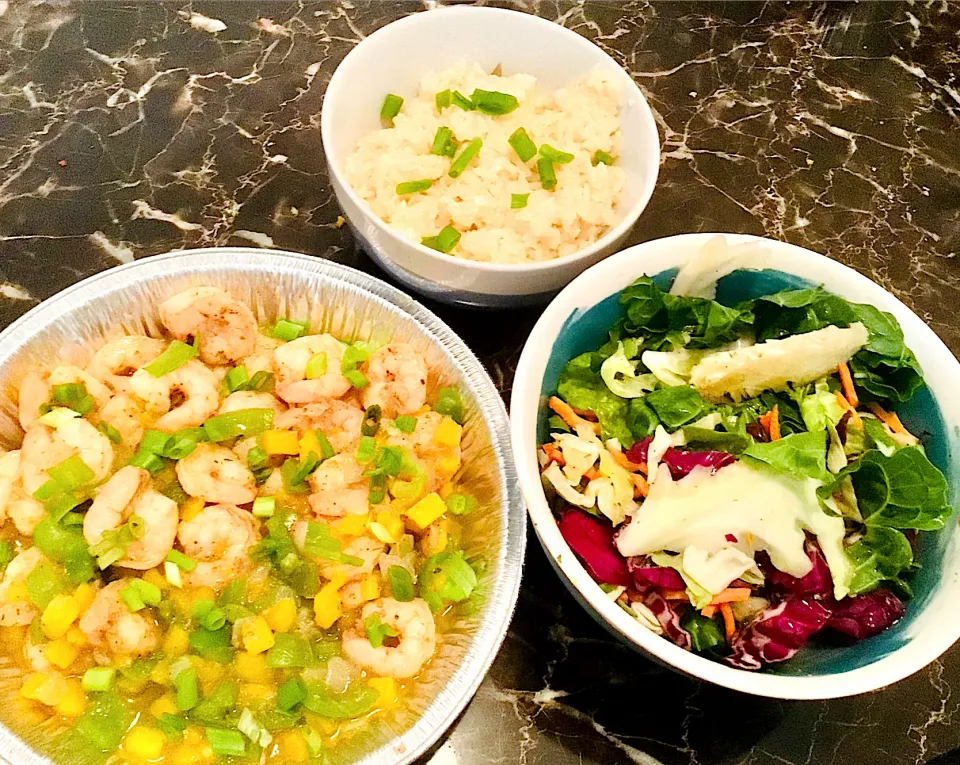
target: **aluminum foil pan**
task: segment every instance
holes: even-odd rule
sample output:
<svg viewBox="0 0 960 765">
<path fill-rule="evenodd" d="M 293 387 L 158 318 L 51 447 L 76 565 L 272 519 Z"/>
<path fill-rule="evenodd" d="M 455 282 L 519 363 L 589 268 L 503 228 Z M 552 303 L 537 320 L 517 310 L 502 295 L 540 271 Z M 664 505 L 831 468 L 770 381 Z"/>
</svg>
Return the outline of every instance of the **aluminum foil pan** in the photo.
<svg viewBox="0 0 960 765">
<path fill-rule="evenodd" d="M 401 340 L 412 344 L 429 364 L 429 388 L 457 384 L 467 409 L 463 447 L 463 483 L 483 504 L 469 516 L 464 541 L 467 557 L 478 566 L 480 585 L 451 630 L 443 634 L 438 650 L 405 709 L 370 726 L 370 731 L 328 754 L 331 762 L 375 764 L 409 763 L 428 750 L 465 707 L 480 684 L 503 639 L 517 600 L 525 545 L 525 515 L 516 480 L 506 413 L 501 398 L 478 359 L 447 325 L 413 299 L 381 281 L 353 269 L 320 259 L 297 254 L 248 248 L 210 248 L 159 255 L 95 275 L 45 301 L 0 333 L 0 444 L 16 448 L 21 438 L 15 407 L 17 385 L 32 367 L 57 361 L 84 365 L 101 342 L 123 334 L 158 332 L 157 307 L 161 300 L 189 286 L 212 285 L 223 288 L 252 307 L 262 325 L 274 322 L 278 316 L 310 321 L 310 327 L 350 339 Z M 5 657 L 0 665 L 0 756 L 13 764 L 78 763 L 81 759 L 62 732 L 28 717 L 22 704 L 5 701 L 16 697 L 20 671 Z"/>
</svg>

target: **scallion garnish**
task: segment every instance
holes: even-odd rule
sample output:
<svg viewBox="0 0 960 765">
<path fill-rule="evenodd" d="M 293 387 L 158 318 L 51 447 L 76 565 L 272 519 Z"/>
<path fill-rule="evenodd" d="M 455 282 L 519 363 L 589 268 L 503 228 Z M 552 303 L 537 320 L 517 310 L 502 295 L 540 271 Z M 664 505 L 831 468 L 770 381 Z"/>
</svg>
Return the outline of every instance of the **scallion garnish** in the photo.
<svg viewBox="0 0 960 765">
<path fill-rule="evenodd" d="M 465 111 L 471 111 L 476 110 L 476 107 L 471 100 L 458 91 L 453 91 L 451 99 L 451 103 L 456 106 Z"/>
<path fill-rule="evenodd" d="M 272 409 L 264 409 L 252 408 L 225 413 L 212 417 L 204 422 L 203 427 L 209 440 L 215 442 L 220 442 L 243 436 L 257 435 L 272 428 L 274 413 Z"/>
<path fill-rule="evenodd" d="M 438 112 L 442 112 L 443 109 L 449 107 L 452 102 L 452 94 L 451 90 L 447 89 L 437 93 L 435 97 L 435 103 Z"/>
<path fill-rule="evenodd" d="M 433 181 L 429 179 L 424 179 L 420 180 L 399 183 L 396 187 L 396 191 L 397 195 L 406 195 L 415 193 L 429 189 L 432 185 Z"/>
<path fill-rule="evenodd" d="M 402 432 L 407 433 L 411 433 L 415 431 L 417 424 L 418 418 L 410 415 L 399 415 L 394 422 L 395 427 Z"/>
<path fill-rule="evenodd" d="M 388 94 L 385 98 L 381 109 L 380 116 L 381 121 L 384 127 L 393 127 L 394 123 L 393 120 L 399 113 L 404 100 L 403 98 L 394 94 Z"/>
<path fill-rule="evenodd" d="M 485 114 L 497 116 L 507 114 L 518 108 L 518 101 L 515 96 L 509 94 L 496 91 L 491 91 L 475 89 L 471 97 L 471 99 L 477 110 Z"/>
<path fill-rule="evenodd" d="M 449 253 L 456 245 L 460 239 L 460 232 L 451 226 L 446 226 L 435 236 L 422 238 L 421 243 L 430 248 L 445 253 Z"/>
<path fill-rule="evenodd" d="M 268 518 L 273 516 L 276 508 L 276 497 L 256 497 L 253 504 L 252 512 L 255 517 Z"/>
<path fill-rule="evenodd" d="M 172 563 L 183 571 L 190 572 L 194 570 L 196 566 L 196 561 L 190 558 L 178 550 L 170 550 L 166 556 L 166 560 Z"/>
<path fill-rule="evenodd" d="M 195 346 L 184 343 L 178 340 L 174 340 L 161 355 L 142 368 L 153 376 L 158 378 L 176 370 L 198 356 L 199 352 Z"/>
<path fill-rule="evenodd" d="M 615 158 L 608 153 L 602 150 L 597 150 L 592 157 L 592 165 L 596 166 L 601 163 L 607 165 L 611 165 L 615 162 Z"/>
<path fill-rule="evenodd" d="M 548 159 L 557 164 L 564 164 L 572 162 L 574 158 L 573 154 L 556 149 L 548 144 L 542 144 L 539 149 L 540 156 Z"/>
<path fill-rule="evenodd" d="M 508 139 L 508 142 L 514 150 L 522 162 L 526 162 L 533 158 L 537 152 L 537 147 L 522 126 L 512 133 Z"/>
<path fill-rule="evenodd" d="M 454 156 L 458 143 L 454 137 L 451 129 L 442 125 L 438 129 L 431 147 L 431 154 L 442 156 Z"/>
<path fill-rule="evenodd" d="M 453 178 L 459 177 L 467 167 L 469 163 L 479 152 L 482 146 L 482 138 L 476 137 L 469 142 L 460 154 L 451 165 L 448 175 Z"/>
<path fill-rule="evenodd" d="M 511 194 L 511 203 L 510 205 L 511 209 L 520 209 L 526 207 L 528 203 L 529 193 L 524 194 Z"/>
<path fill-rule="evenodd" d="M 545 157 L 540 157 L 537 161 L 537 168 L 542 187 L 546 190 L 551 190 L 555 188 L 557 184 L 557 180 L 553 161 Z"/>
<path fill-rule="evenodd" d="M 305 322 L 299 322 L 281 318 L 276 323 L 272 329 L 271 334 L 276 338 L 285 341 L 291 341 L 300 337 L 305 334 L 307 330 L 307 326 Z"/>
</svg>

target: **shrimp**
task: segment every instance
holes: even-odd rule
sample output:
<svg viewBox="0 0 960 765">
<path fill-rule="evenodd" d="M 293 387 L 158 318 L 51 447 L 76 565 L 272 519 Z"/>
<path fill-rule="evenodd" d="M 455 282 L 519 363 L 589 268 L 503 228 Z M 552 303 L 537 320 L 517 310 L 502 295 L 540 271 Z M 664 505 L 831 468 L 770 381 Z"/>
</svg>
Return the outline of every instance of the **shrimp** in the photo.
<svg viewBox="0 0 960 765">
<path fill-rule="evenodd" d="M 177 478 L 186 493 L 212 503 L 242 504 L 254 501 L 257 491 L 255 478 L 245 463 L 232 451 L 226 447 L 202 442 L 192 453 L 177 462 L 176 467 Z"/>
<path fill-rule="evenodd" d="M 84 536 L 89 545 L 94 546 L 101 541 L 105 533 L 120 528 L 134 514 L 142 520 L 144 527 L 143 537 L 129 544 L 123 557 L 114 564 L 129 569 L 146 570 L 162 563 L 168 552 L 172 549 L 179 519 L 177 503 L 153 489 L 149 471 L 129 465 L 117 472 L 100 488 L 92 505 L 84 516 L 83 530 Z"/>
<path fill-rule="evenodd" d="M 43 425 L 36 425 L 27 432 L 21 448 L 21 479 L 26 492 L 32 496 L 48 479 L 47 469 L 76 454 L 94 473 L 96 480 L 102 480 L 107 477 L 113 462 L 114 453 L 110 440 L 85 419 L 77 418 L 63 423 L 54 430 Z"/>
<path fill-rule="evenodd" d="M 94 657 L 99 664 L 114 664 L 118 659 L 125 661 L 152 653 L 158 645 L 159 629 L 157 622 L 146 609 L 132 613 L 121 598 L 121 593 L 128 584 L 126 580 L 120 579 L 99 590 L 89 608 L 80 619 L 79 627 L 95 649 Z"/>
<path fill-rule="evenodd" d="M 165 343 L 160 340 L 141 335 L 132 335 L 122 337 L 107 343 L 96 352 L 86 369 L 87 373 L 106 385 L 116 393 L 127 393 L 130 389 L 130 377 L 138 370 L 158 357 L 165 350 Z"/>
<path fill-rule="evenodd" d="M 370 507 L 368 497 L 369 491 L 368 482 L 363 476 L 363 470 L 352 453 L 343 452 L 325 461 L 307 478 L 314 492 L 308 499 L 311 509 L 318 515 L 340 517 L 350 514 L 366 514 Z"/>
<path fill-rule="evenodd" d="M 434 653 L 436 646 L 436 629 L 433 615 L 425 600 L 417 599 L 407 602 L 400 602 L 390 598 L 381 598 L 366 605 L 356 623 L 343 634 L 342 649 L 349 659 L 377 675 L 398 678 L 407 678 L 415 676 Z M 391 628 L 398 633 L 395 637 L 387 637 L 379 648 L 372 645 L 364 627 L 365 620 L 375 614 L 379 616 L 382 624 Z"/>
<path fill-rule="evenodd" d="M 143 413 L 138 403 L 132 396 L 121 393 L 114 396 L 100 411 L 100 417 L 101 421 L 113 427 L 119 433 L 122 443 L 129 448 L 137 448 L 144 434 Z"/>
<path fill-rule="evenodd" d="M 164 301 L 160 306 L 161 321 L 169 332 L 177 339 L 184 340 L 192 336 L 199 337 L 200 358 L 208 364 L 221 365 L 234 362 L 254 352 L 258 333 L 257 323 L 250 308 L 219 288 L 207 286 L 188 289 Z"/>
<path fill-rule="evenodd" d="M 346 581 L 353 581 L 371 573 L 378 562 L 380 556 L 386 548 L 385 544 L 371 537 L 361 536 L 352 540 L 343 546 L 343 554 L 358 558 L 363 562 L 359 565 L 354 565 L 347 563 L 336 563 L 328 561 L 321 562 L 320 573 L 329 580 L 338 575 L 344 577 Z M 296 542 L 296 529 L 293 535 Z"/>
<path fill-rule="evenodd" d="M 260 540 L 257 525 L 252 515 L 232 504 L 217 504 L 206 507 L 190 520 L 184 520 L 179 523 L 178 538 L 185 554 L 197 562 L 195 569 L 185 576 L 191 585 L 217 587 L 248 572 L 254 564 L 248 555 L 248 549 Z"/>
<path fill-rule="evenodd" d="M 20 451 L 15 449 L 0 456 L 0 526 L 4 523 L 8 515 L 8 508 L 20 470 Z"/>
<path fill-rule="evenodd" d="M 327 401 L 289 409 L 277 415 L 274 420 L 274 427 L 278 429 L 292 429 L 302 432 L 309 429 L 321 430 L 325 435 L 336 452 L 354 450 L 359 442 L 364 413 L 357 405 L 335 399 Z"/>
<path fill-rule="evenodd" d="M 366 373 L 370 382 L 361 392 L 361 397 L 364 408 L 379 404 L 384 416 L 392 418 L 399 414 L 412 414 L 423 407 L 426 400 L 427 378 L 427 370 L 422 359 L 412 347 L 405 343 L 398 342 L 383 346 L 372 354 L 366 365 Z"/>
<path fill-rule="evenodd" d="M 26 581 L 28 576 L 45 558 L 38 548 L 32 547 L 21 551 L 7 566 L 0 584 L 0 626 L 12 626 L 29 624 L 38 613 L 37 609 L 27 600 Z"/>
<path fill-rule="evenodd" d="M 346 394 L 352 387 L 341 371 L 341 360 L 346 346 L 340 341 L 328 334 L 305 336 L 283 344 L 274 351 L 274 360 L 278 375 L 277 395 L 290 404 L 303 404 L 338 398 Z M 313 357 L 321 353 L 326 355 L 326 371 L 321 375 L 313 379 L 305 379 L 307 365 Z"/>
<path fill-rule="evenodd" d="M 21 425 L 25 431 L 30 429 L 37 421 L 41 415 L 39 410 L 42 405 L 52 400 L 52 386 L 73 383 L 82 383 L 88 393 L 95 401 L 97 408 L 104 407 L 111 395 L 110 389 L 83 370 L 75 366 L 63 365 L 50 370 L 44 369 L 36 370 L 27 375 L 20 386 L 18 397 L 18 414 Z"/>
<path fill-rule="evenodd" d="M 445 417 L 433 410 L 418 416 L 416 428 L 412 433 L 404 433 L 391 426 L 386 429 L 388 445 L 404 447 L 413 453 L 412 460 L 424 470 L 427 476 L 427 492 L 435 491 L 453 477 L 461 459 L 461 448 L 459 442 L 455 447 L 441 446 L 436 443 L 435 436 L 438 427 Z M 455 466 L 451 471 L 450 464 Z"/>
<path fill-rule="evenodd" d="M 209 417 L 215 413 L 219 405 L 219 384 L 215 374 L 201 362 L 194 359 L 175 370 L 158 378 L 144 370 L 138 370 L 131 378 L 131 391 L 145 402 L 148 414 L 159 416 L 154 424 L 155 428 L 164 432 L 173 432 L 180 429 L 199 426 Z"/>
<path fill-rule="evenodd" d="M 16 496 L 10 502 L 7 508 L 7 513 L 12 520 L 18 532 L 25 536 L 32 536 L 37 526 L 47 515 L 44 505 L 31 497 L 24 494 L 22 485 L 18 484 L 14 490 Z"/>
<path fill-rule="evenodd" d="M 276 367 L 274 357 L 274 351 L 283 344 L 282 340 L 262 334 L 257 334 L 255 349 L 252 354 L 241 359 L 239 363 L 245 367 L 250 376 L 261 371 L 276 373 Z"/>
<path fill-rule="evenodd" d="M 220 406 L 217 413 L 221 414 L 246 409 L 271 409 L 277 413 L 284 411 L 286 407 L 270 393 L 249 391 L 237 391 L 226 397 Z"/>
</svg>

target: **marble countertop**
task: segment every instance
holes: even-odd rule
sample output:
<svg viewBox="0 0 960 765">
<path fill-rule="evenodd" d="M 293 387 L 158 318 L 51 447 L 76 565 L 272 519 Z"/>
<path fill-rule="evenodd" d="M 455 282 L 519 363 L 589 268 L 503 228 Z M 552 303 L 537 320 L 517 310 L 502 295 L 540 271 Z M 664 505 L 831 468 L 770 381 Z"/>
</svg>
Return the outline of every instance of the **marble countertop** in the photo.
<svg viewBox="0 0 960 765">
<path fill-rule="evenodd" d="M 324 167 L 318 120 L 325 87 L 336 65 L 359 39 L 392 20 L 438 3 L 388 2 L 28 2 L 0 0 L 0 324 L 6 325 L 38 301 L 99 270 L 171 249 L 229 244 L 294 249 L 377 272 L 343 229 Z M 824 252 L 872 277 L 919 313 L 953 350 L 960 351 L 960 266 L 960 6 L 948 3 L 518 2 L 510 6 L 554 20 L 597 42 L 630 72 L 650 100 L 664 141 L 659 185 L 632 238 L 639 241 L 687 231 L 724 230 L 772 236 Z M 602 631 L 566 593 L 532 539 L 519 608 L 502 651 L 474 701 L 433 756 L 434 765 L 622 763 L 685 765 L 884 765 L 960 763 L 960 646 L 909 680 L 876 694 L 822 703 L 779 702 L 743 696 L 674 675 L 623 647 Z M 480 355 L 504 394 L 536 309 L 484 315 L 434 306 Z"/>
</svg>

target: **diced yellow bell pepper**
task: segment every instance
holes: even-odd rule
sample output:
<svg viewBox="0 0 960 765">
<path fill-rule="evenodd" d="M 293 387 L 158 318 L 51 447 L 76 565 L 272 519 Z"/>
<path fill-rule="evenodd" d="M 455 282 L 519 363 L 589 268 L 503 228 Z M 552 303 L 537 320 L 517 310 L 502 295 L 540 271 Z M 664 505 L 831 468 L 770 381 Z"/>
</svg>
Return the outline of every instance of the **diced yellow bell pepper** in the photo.
<svg viewBox="0 0 960 765">
<path fill-rule="evenodd" d="M 76 626 L 72 626 L 67 632 L 65 636 L 68 641 L 73 644 L 79 646 L 86 645 L 88 641 L 85 634 Z"/>
<path fill-rule="evenodd" d="M 461 459 L 453 452 L 444 454 L 436 460 L 435 467 L 438 474 L 444 476 L 454 476 L 459 469 L 461 464 Z"/>
<path fill-rule="evenodd" d="M 373 572 L 364 576 L 361 581 L 360 588 L 360 594 L 363 601 L 367 601 L 374 600 L 380 596 L 381 592 L 381 580 L 379 576 Z"/>
<path fill-rule="evenodd" d="M 291 430 L 267 430 L 260 435 L 260 445 L 268 455 L 295 455 L 299 453 L 299 441 L 296 432 Z"/>
<path fill-rule="evenodd" d="M 73 597 L 77 604 L 81 615 L 88 609 L 93 602 L 96 595 L 94 588 L 89 583 L 82 583 L 74 590 Z"/>
<path fill-rule="evenodd" d="M 415 531 L 423 531 L 446 512 L 446 505 L 437 493 L 433 492 L 422 498 L 412 507 L 404 512 L 408 520 Z"/>
<path fill-rule="evenodd" d="M 20 690 L 20 695 L 25 698 L 33 700 L 38 700 L 38 694 L 43 685 L 47 682 L 47 676 L 43 673 L 36 672 L 27 676 Z"/>
<path fill-rule="evenodd" d="M 168 656 L 182 656 L 189 652 L 189 635 L 185 629 L 176 625 L 172 625 L 168 629 L 162 644 L 162 650 Z"/>
<path fill-rule="evenodd" d="M 165 738 L 162 732 L 154 728 L 141 725 L 137 725 L 127 733 L 122 745 L 124 752 L 133 759 L 150 761 L 159 759 L 163 753 Z"/>
<path fill-rule="evenodd" d="M 441 553 L 446 549 L 449 539 L 448 534 L 439 521 L 427 528 L 421 540 L 421 550 L 424 556 L 429 557 Z"/>
<path fill-rule="evenodd" d="M 30 600 L 29 591 L 25 581 L 15 581 L 10 583 L 7 589 L 3 600 L 8 603 L 25 602 Z"/>
<path fill-rule="evenodd" d="M 449 498 L 455 491 L 455 486 L 452 482 L 448 481 L 442 485 L 438 491 L 440 497 L 445 500 Z"/>
<path fill-rule="evenodd" d="M 352 514 L 344 517 L 336 521 L 333 525 L 332 530 L 335 535 L 343 537 L 356 537 L 365 533 L 369 517 L 367 514 Z"/>
<path fill-rule="evenodd" d="M 175 748 L 172 754 L 164 759 L 165 765 L 168 761 L 172 765 L 199 765 L 213 762 L 216 758 L 208 742 L 199 728 L 189 727 L 184 733 L 184 738 L 180 745 Z"/>
<path fill-rule="evenodd" d="M 144 572 L 141 578 L 151 584 L 152 584 L 162 590 L 168 589 L 171 585 L 169 581 L 156 569 L 151 569 Z"/>
<path fill-rule="evenodd" d="M 266 619 L 259 615 L 245 618 L 238 622 L 240 641 L 241 646 L 247 651 L 253 654 L 258 654 L 268 650 L 274 645 L 275 641 L 274 635 Z"/>
<path fill-rule="evenodd" d="M 45 645 L 43 650 L 44 656 L 48 661 L 61 669 L 65 669 L 71 665 L 76 659 L 79 653 L 79 648 L 75 645 L 71 643 L 63 636 L 57 639 L 49 642 Z"/>
<path fill-rule="evenodd" d="M 166 657 L 157 662 L 150 674 L 150 680 L 157 685 L 172 685 L 172 680 L 170 677 L 170 658 Z"/>
<path fill-rule="evenodd" d="M 400 514 L 396 509 L 378 511 L 373 522 L 368 522 L 368 527 L 375 537 L 380 541 L 389 544 L 397 543 L 405 531 Z"/>
<path fill-rule="evenodd" d="M 434 432 L 433 441 L 435 445 L 445 448 L 453 449 L 460 444 L 462 431 L 462 427 L 452 419 L 448 417 L 444 417 L 439 424 Z"/>
<path fill-rule="evenodd" d="M 417 410 L 414 414 L 414 416 L 422 416 L 431 411 L 432 411 L 431 406 L 425 404 Z"/>
<path fill-rule="evenodd" d="M 241 683 L 239 690 L 238 702 L 240 706 L 252 706 L 264 701 L 268 701 L 276 696 L 276 690 L 274 686 L 260 683 Z"/>
<path fill-rule="evenodd" d="M 78 679 L 72 678 L 66 681 L 66 686 L 62 693 L 59 697 L 55 706 L 58 713 L 67 717 L 78 717 L 83 713 L 86 707 L 87 699 Z"/>
<path fill-rule="evenodd" d="M 278 757 L 282 762 L 297 763 L 305 763 L 309 761 L 309 751 L 302 734 L 297 730 L 288 730 L 280 733 L 277 737 L 276 742 L 278 749 Z"/>
<path fill-rule="evenodd" d="M 275 633 L 284 633 L 292 629 L 296 622 L 297 609 L 296 602 L 291 598 L 283 598 L 272 606 L 264 610 L 261 614 Z"/>
<path fill-rule="evenodd" d="M 346 583 L 346 577 L 341 574 L 335 574 L 331 580 L 321 587 L 314 600 L 315 623 L 323 629 L 328 629 L 342 616 L 342 601 L 339 589 Z"/>
<path fill-rule="evenodd" d="M 322 454 L 322 447 L 314 430 L 308 429 L 299 442 L 299 455 L 302 460 L 311 452 L 320 457 Z"/>
<path fill-rule="evenodd" d="M 187 592 L 189 601 L 190 608 L 187 610 L 192 610 L 193 605 L 198 601 L 204 601 L 208 600 L 213 601 L 216 599 L 216 591 L 211 587 L 203 585 L 190 588 Z"/>
<path fill-rule="evenodd" d="M 205 694 L 211 691 L 225 677 L 226 671 L 225 667 L 216 661 L 205 659 L 198 657 L 191 657 L 191 664 L 196 671 L 200 683 Z"/>
<path fill-rule="evenodd" d="M 267 666 L 265 653 L 250 653 L 246 651 L 238 651 L 235 657 L 234 667 L 238 677 L 248 683 L 268 684 L 274 681 L 274 671 Z"/>
<path fill-rule="evenodd" d="M 372 677 L 367 680 L 368 685 L 375 689 L 379 694 L 376 702 L 376 706 L 383 710 L 391 709 L 397 705 L 398 701 L 398 691 L 396 681 L 391 677 Z"/>
<path fill-rule="evenodd" d="M 203 510 L 205 503 L 203 499 L 198 497 L 192 497 L 182 506 L 180 514 L 181 520 L 186 521 L 192 520 Z"/>
<path fill-rule="evenodd" d="M 150 713 L 156 718 L 160 717 L 164 714 L 169 714 L 174 715 L 178 714 L 178 710 L 175 698 L 173 694 L 167 693 L 153 701 L 149 708 Z"/>
<path fill-rule="evenodd" d="M 44 633 L 49 639 L 57 639 L 64 635 L 80 614 L 79 603 L 70 595 L 61 595 L 56 596 L 49 602 L 42 615 L 41 621 Z"/>
</svg>

